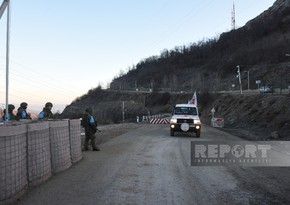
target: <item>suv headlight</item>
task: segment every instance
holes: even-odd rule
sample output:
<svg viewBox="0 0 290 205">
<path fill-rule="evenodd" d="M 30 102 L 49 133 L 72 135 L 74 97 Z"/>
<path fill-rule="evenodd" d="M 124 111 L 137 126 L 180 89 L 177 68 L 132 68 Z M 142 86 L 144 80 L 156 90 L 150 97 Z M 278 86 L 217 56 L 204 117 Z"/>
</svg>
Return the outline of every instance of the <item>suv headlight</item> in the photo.
<svg viewBox="0 0 290 205">
<path fill-rule="evenodd" d="M 170 123 L 177 123 L 177 119 L 172 119 L 171 118 Z"/>
<path fill-rule="evenodd" d="M 201 124 L 200 120 L 194 120 L 194 124 Z"/>
</svg>

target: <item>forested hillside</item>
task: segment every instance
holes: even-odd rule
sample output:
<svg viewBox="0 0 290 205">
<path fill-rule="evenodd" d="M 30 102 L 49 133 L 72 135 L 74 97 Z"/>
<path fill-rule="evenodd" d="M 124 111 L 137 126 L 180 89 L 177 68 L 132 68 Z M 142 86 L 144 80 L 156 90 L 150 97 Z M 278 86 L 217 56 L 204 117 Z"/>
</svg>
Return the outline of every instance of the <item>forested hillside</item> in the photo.
<svg viewBox="0 0 290 205">
<path fill-rule="evenodd" d="M 290 57 L 285 54 L 290 54 L 290 0 L 277 0 L 272 7 L 247 23 L 244 27 L 224 33 L 215 39 L 209 39 L 186 46 L 178 46 L 171 50 L 163 50 L 159 56 L 155 56 L 145 59 L 129 69 L 128 73 L 118 76 L 112 81 L 110 89 L 104 90 L 99 87 L 90 90 L 67 106 L 61 116 L 63 118 L 80 118 L 87 106 L 92 108 L 100 123 L 115 123 L 122 122 L 123 118 L 122 114 L 124 110 L 125 121 L 136 121 L 136 116 L 171 112 L 172 106 L 176 103 L 186 103 L 191 98 L 193 91 L 197 91 L 201 107 L 201 111 L 206 110 L 203 115 L 207 120 L 208 110 L 216 98 L 208 93 L 220 90 L 233 90 L 232 84 L 236 85 L 234 89 L 238 89 L 237 64 L 241 69 L 243 87 L 247 88 L 247 71 L 250 77 L 250 89 L 257 89 L 256 80 L 261 80 L 262 84 L 270 85 L 274 88 L 287 88 L 290 83 Z M 241 110 L 252 105 L 245 104 L 239 104 Z M 261 115 L 254 116 L 258 122 Z M 287 122 L 288 118 L 284 117 L 283 123 Z M 273 100 L 274 104 L 279 104 L 279 101 Z M 137 90 L 147 92 L 132 92 Z M 262 97 L 256 99 L 263 101 Z M 190 91 L 185 93 L 179 91 Z M 223 107 L 230 107 L 230 104 Z"/>
<path fill-rule="evenodd" d="M 206 39 L 202 41 L 194 43 L 188 46 L 177 46 L 173 49 L 169 50 L 163 50 L 159 56 L 153 56 L 141 61 L 136 65 L 128 69 L 128 73 L 122 74 L 114 79 L 111 84 L 111 90 L 132 90 L 137 88 L 140 90 L 146 90 L 150 88 L 155 90 L 178 91 L 184 90 L 188 91 L 195 90 L 205 91 L 212 90 L 227 90 L 232 89 L 232 84 L 237 84 L 236 73 L 238 64 L 241 68 L 244 87 L 246 87 L 247 75 L 244 71 L 250 71 L 250 85 L 251 89 L 257 88 L 255 81 L 260 79 L 263 84 L 270 84 L 276 87 L 281 85 L 281 76 L 283 79 L 282 86 L 286 88 L 290 78 L 288 71 L 288 64 L 290 57 L 286 57 L 285 54 L 290 53 L 290 6 L 289 0 L 277 0 L 272 7 L 242 27 L 222 34 L 218 37 L 213 39 Z"/>
</svg>

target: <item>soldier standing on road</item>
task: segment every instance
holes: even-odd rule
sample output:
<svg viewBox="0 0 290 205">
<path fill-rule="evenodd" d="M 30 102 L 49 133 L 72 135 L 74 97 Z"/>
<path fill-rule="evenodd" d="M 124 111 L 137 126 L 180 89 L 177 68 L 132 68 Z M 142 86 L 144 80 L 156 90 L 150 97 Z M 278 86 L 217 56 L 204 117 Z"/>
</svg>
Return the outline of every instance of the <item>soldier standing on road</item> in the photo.
<svg viewBox="0 0 290 205">
<path fill-rule="evenodd" d="M 15 108 L 16 107 L 12 104 L 9 104 L 8 107 L 8 115 L 6 118 L 6 109 L 4 109 L 4 114 L 3 119 L 4 121 L 9 120 L 15 120 L 15 116 L 16 117 L 13 113 L 13 111 Z"/>
<path fill-rule="evenodd" d="M 39 115 L 39 119 L 51 119 L 53 118 L 53 114 L 51 110 L 53 106 L 54 105 L 50 102 L 47 102 L 45 105 L 45 106 L 42 111 L 41 111 Z"/>
<path fill-rule="evenodd" d="M 20 107 L 18 109 L 17 115 L 16 117 L 18 120 L 23 119 L 31 119 L 30 115 L 28 114 L 26 110 L 28 105 L 26 102 L 22 102 L 20 105 Z"/>
<path fill-rule="evenodd" d="M 97 124 L 93 116 L 92 115 L 92 110 L 91 108 L 87 108 L 85 111 L 85 113 L 82 118 L 81 124 L 85 129 L 85 137 L 84 150 L 87 151 L 89 150 L 88 146 L 90 141 L 92 145 L 93 151 L 100 151 L 100 149 L 96 147 L 95 141 L 96 137 L 95 134 L 97 130 Z"/>
</svg>

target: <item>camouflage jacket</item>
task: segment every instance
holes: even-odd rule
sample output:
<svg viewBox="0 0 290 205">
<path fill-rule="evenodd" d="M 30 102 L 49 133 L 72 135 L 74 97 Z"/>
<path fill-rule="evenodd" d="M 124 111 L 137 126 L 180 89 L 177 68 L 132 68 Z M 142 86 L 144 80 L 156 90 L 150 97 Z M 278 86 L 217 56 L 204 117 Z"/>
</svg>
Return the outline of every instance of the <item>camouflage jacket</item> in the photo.
<svg viewBox="0 0 290 205">
<path fill-rule="evenodd" d="M 87 135 L 91 135 L 96 133 L 97 129 L 97 124 L 93 116 L 87 113 L 82 117 L 82 120 L 81 124 L 85 129 L 85 134 Z"/>
<path fill-rule="evenodd" d="M 31 118 L 26 111 L 27 110 L 21 107 L 19 107 L 18 110 L 16 118 L 19 120 L 22 119 L 31 119 Z"/>
<path fill-rule="evenodd" d="M 42 112 L 39 114 L 39 118 L 42 119 L 52 119 L 53 118 L 53 114 L 49 108 L 44 107 Z"/>
</svg>

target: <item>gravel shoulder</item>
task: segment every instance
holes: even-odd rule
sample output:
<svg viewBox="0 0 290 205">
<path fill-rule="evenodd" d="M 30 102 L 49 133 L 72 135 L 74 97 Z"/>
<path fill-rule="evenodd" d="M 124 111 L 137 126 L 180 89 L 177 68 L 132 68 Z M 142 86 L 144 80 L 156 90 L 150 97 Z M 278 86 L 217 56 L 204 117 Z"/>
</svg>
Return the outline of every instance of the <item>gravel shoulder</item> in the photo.
<svg viewBox="0 0 290 205">
<path fill-rule="evenodd" d="M 240 140 L 239 138 L 208 126 L 204 126 L 201 139 L 181 133 L 173 137 L 169 135 L 168 125 L 134 124 L 125 124 L 100 126 L 104 137 L 107 141 L 100 142 L 101 152 L 84 152 L 82 160 L 64 172 L 58 173 L 45 183 L 31 190 L 17 201 L 16 205 L 28 205 L 32 204 L 41 205 L 57 205 L 118 204 L 154 204 L 158 205 L 169 204 L 289 204 L 289 194 L 290 172 L 289 168 L 271 167 L 220 166 L 190 166 L 190 145 L 192 141 L 229 140 Z"/>
<path fill-rule="evenodd" d="M 117 124 L 103 125 L 98 127 L 99 130 L 102 130 L 96 134 L 96 142 L 97 144 L 101 144 L 106 142 L 116 137 L 128 132 L 128 131 L 136 129 L 137 129 L 145 124 L 139 123 L 120 123 L 122 124 Z"/>
<path fill-rule="evenodd" d="M 96 144 L 99 145 L 103 144 L 103 143 L 107 142 L 112 139 L 128 132 L 128 131 L 137 129 L 140 127 L 144 126 L 144 123 L 122 123 L 120 124 L 114 124 L 102 125 L 98 126 L 98 129 L 101 131 L 96 133 Z M 82 127 L 82 147 L 84 143 L 84 138 L 85 138 L 84 134 L 84 130 Z"/>
</svg>

